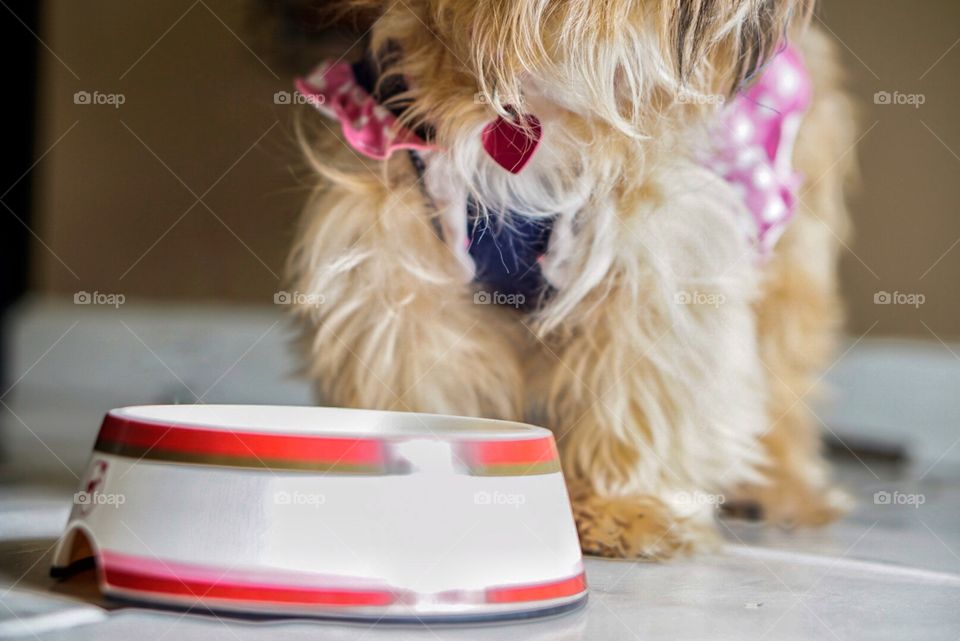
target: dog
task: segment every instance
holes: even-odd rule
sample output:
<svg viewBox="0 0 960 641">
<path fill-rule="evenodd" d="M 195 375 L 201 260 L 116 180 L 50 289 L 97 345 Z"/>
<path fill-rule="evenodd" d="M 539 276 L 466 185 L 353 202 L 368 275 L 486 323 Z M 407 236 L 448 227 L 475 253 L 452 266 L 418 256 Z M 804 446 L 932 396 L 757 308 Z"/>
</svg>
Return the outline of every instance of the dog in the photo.
<svg viewBox="0 0 960 641">
<path fill-rule="evenodd" d="M 824 524 L 844 513 L 849 499 L 832 484 L 819 444 L 819 422 L 809 406 L 842 320 L 835 269 L 849 223 L 843 194 L 853 167 L 855 116 L 830 42 L 814 23 L 812 2 L 801 0 L 345 0 L 334 5 L 375 14 L 360 61 L 329 60 L 299 81 L 300 93 L 329 120 L 311 113 L 306 122 L 321 134 L 302 133 L 304 151 L 320 180 L 307 205 L 289 262 L 290 285 L 304 296 L 295 311 L 303 329 L 303 365 L 323 402 L 340 406 L 469 415 L 534 422 L 554 430 L 584 552 L 605 556 L 662 560 L 717 545 L 717 505 L 746 506 L 770 522 L 791 526 Z"/>
</svg>

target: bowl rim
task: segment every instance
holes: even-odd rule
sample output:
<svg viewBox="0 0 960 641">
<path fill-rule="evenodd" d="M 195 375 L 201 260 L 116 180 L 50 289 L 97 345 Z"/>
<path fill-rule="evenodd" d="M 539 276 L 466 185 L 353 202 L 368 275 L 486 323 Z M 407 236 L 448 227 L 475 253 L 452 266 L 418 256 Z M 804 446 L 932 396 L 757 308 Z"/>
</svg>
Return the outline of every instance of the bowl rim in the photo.
<svg viewBox="0 0 960 641">
<path fill-rule="evenodd" d="M 255 404 L 187 404 L 171 405 L 156 404 L 128 406 L 109 410 L 107 415 L 125 422 L 190 430 L 208 430 L 248 434 L 293 435 L 304 437 L 337 438 L 367 438 L 381 440 L 402 440 L 421 439 L 460 441 L 509 441 L 554 436 L 550 429 L 518 421 L 442 414 L 314 406 Z M 337 425 L 316 424 L 333 420 Z"/>
</svg>

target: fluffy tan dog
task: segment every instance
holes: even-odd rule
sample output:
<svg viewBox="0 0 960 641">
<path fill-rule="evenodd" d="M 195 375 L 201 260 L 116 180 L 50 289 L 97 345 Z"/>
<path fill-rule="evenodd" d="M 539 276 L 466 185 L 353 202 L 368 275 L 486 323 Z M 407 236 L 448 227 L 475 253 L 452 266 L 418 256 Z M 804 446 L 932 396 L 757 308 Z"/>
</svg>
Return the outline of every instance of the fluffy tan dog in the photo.
<svg viewBox="0 0 960 641">
<path fill-rule="evenodd" d="M 842 187 L 850 166 L 854 129 L 850 104 L 839 88 L 833 51 L 822 34 L 809 26 L 811 7 L 803 0 L 370 0 L 341 3 L 380 14 L 370 31 L 369 52 L 379 81 L 374 93 L 400 120 L 387 126 L 387 147 L 405 136 L 415 151 L 363 154 L 345 132 L 369 123 L 326 124 L 306 148 L 322 182 L 308 206 L 291 260 L 292 287 L 321 298 L 324 304 L 298 307 L 305 329 L 306 363 L 323 402 L 337 405 L 518 419 L 548 425 L 556 434 L 583 547 L 588 554 L 660 559 L 714 543 L 716 503 L 751 501 L 774 523 L 823 524 L 842 512 L 843 495 L 830 487 L 815 423 L 804 401 L 829 356 L 840 313 L 834 274 L 839 242 L 847 227 Z M 812 83 L 812 95 L 797 128 L 778 130 L 788 165 L 804 178 L 791 196 L 793 217 L 775 245 L 744 225 L 751 217 L 742 187 L 705 159 L 726 113 L 788 44 L 801 52 Z M 532 220 L 550 221 L 544 255 L 516 278 L 539 274 L 543 284 L 535 296 L 491 291 L 481 274 L 477 219 L 491 236 L 534 242 L 516 230 Z M 495 156 L 487 137 L 499 122 L 507 143 L 534 146 L 521 169 Z M 404 85 L 390 95 L 379 91 L 392 77 Z M 322 95 L 323 69 L 306 86 Z"/>
</svg>

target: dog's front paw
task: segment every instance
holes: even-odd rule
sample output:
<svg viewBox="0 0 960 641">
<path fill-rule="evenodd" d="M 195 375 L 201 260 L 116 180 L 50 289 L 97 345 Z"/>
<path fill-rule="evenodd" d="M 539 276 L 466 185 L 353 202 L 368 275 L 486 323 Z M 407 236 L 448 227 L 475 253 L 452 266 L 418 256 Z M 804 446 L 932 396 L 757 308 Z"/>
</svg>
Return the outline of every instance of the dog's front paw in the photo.
<svg viewBox="0 0 960 641">
<path fill-rule="evenodd" d="M 570 491 L 574 517 L 584 553 L 603 557 L 660 560 L 716 547 L 718 538 L 711 524 L 688 518 L 677 518 L 665 503 L 653 496 L 644 495 L 621 497 L 601 497 L 585 486 L 571 486 Z"/>
</svg>

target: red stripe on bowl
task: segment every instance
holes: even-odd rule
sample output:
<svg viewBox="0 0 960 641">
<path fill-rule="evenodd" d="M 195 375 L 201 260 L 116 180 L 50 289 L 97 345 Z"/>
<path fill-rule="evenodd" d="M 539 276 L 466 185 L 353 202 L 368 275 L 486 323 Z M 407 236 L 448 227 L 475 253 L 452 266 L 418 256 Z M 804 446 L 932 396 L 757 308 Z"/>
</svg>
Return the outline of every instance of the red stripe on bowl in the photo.
<svg viewBox="0 0 960 641">
<path fill-rule="evenodd" d="M 384 465 L 386 461 L 385 445 L 381 440 L 319 436 L 306 436 L 215 430 L 177 425 L 168 425 L 132 420 L 108 414 L 103 421 L 95 449 L 106 449 L 109 444 L 194 455 L 219 456 L 246 458 L 253 456 L 270 461 L 320 462 L 343 465 Z"/>
<path fill-rule="evenodd" d="M 111 563 L 112 552 L 101 555 L 102 579 L 107 589 L 114 588 L 141 593 L 158 594 L 199 599 L 276 603 L 302 605 L 348 607 L 353 606 L 388 606 L 396 601 L 394 594 L 390 589 L 381 589 L 286 585 L 261 582 L 239 581 L 213 569 L 179 573 L 162 562 L 156 560 L 115 555 L 124 559 L 118 564 Z"/>
<path fill-rule="evenodd" d="M 587 590 L 585 575 L 582 573 L 573 577 L 557 581 L 539 584 L 491 588 L 486 591 L 486 602 L 491 603 L 513 603 L 548 600 L 577 595 Z"/>
<path fill-rule="evenodd" d="M 552 435 L 540 438 L 520 440 L 491 441 L 468 443 L 467 448 L 471 464 L 483 466 L 508 465 L 532 465 L 551 462 L 557 460 L 558 456 Z"/>
</svg>

